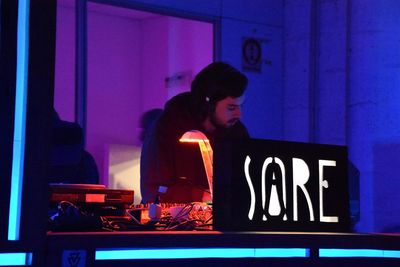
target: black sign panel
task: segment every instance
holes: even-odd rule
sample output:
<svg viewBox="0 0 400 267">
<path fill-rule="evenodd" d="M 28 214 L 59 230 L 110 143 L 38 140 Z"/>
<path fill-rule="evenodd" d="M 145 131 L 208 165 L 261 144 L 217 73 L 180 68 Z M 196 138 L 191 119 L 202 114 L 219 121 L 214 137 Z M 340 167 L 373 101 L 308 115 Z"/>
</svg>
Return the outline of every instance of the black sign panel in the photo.
<svg viewBox="0 0 400 267">
<path fill-rule="evenodd" d="M 246 141 L 236 142 L 228 142 L 216 144 L 214 150 L 214 225 L 216 230 L 236 230 L 291 231 L 324 231 L 347 232 L 350 227 L 347 179 L 347 147 L 339 146 L 277 141 L 251 139 Z"/>
</svg>

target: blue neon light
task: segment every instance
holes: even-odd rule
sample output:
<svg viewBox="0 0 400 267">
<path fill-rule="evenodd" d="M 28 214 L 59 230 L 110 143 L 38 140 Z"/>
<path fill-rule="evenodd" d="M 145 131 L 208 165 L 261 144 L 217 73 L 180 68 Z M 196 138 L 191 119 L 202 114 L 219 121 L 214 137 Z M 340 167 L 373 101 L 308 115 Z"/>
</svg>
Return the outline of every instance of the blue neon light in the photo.
<svg viewBox="0 0 400 267">
<path fill-rule="evenodd" d="M 13 160 L 12 167 L 10 200 L 8 240 L 12 241 L 19 240 L 20 217 L 21 211 L 21 205 L 24 163 L 25 137 L 27 87 L 28 74 L 29 22 L 29 0 L 18 0 L 17 43 L 17 57 L 16 80 L 15 120 L 14 129 Z"/>
<path fill-rule="evenodd" d="M 400 258 L 400 251 L 390 250 L 365 249 L 319 249 L 319 257 L 361 257 L 382 258 Z"/>
<path fill-rule="evenodd" d="M 95 260 L 121 260 L 144 259 L 178 259 L 201 258 L 257 258 L 280 257 L 284 258 L 291 257 L 309 257 L 309 249 L 299 248 L 189 248 L 172 248 L 170 249 L 120 249 L 96 250 L 95 255 Z"/>
<path fill-rule="evenodd" d="M 384 250 L 384 258 L 400 258 L 400 251 L 390 250 Z"/>
<path fill-rule="evenodd" d="M 278 257 L 286 258 L 291 257 L 309 257 L 310 255 L 310 251 L 309 249 L 301 248 L 256 248 L 255 251 L 255 258 Z"/>
<path fill-rule="evenodd" d="M 0 266 L 30 266 L 32 263 L 32 253 L 0 253 Z"/>
</svg>

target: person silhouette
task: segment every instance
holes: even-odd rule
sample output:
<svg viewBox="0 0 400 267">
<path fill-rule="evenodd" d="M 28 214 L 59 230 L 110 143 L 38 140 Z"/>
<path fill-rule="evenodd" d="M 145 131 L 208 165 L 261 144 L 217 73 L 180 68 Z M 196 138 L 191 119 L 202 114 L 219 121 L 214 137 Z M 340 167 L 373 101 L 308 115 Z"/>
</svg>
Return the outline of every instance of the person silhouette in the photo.
<svg viewBox="0 0 400 267">
<path fill-rule="evenodd" d="M 246 127 L 241 123 L 241 107 L 244 101 L 244 95 L 248 81 L 247 77 L 229 64 L 222 62 L 214 62 L 207 66 L 197 74 L 192 82 L 190 92 L 185 92 L 177 95 L 167 102 L 162 113 L 146 135 L 143 143 L 140 168 L 141 176 L 142 203 L 154 202 L 159 193 L 160 186 L 167 189 L 161 196 L 161 201 L 166 202 L 186 203 L 197 201 L 202 201 L 209 188 L 201 155 L 198 147 L 178 142 L 185 132 L 195 130 L 204 133 L 212 145 L 214 141 L 240 139 L 249 137 Z"/>
</svg>

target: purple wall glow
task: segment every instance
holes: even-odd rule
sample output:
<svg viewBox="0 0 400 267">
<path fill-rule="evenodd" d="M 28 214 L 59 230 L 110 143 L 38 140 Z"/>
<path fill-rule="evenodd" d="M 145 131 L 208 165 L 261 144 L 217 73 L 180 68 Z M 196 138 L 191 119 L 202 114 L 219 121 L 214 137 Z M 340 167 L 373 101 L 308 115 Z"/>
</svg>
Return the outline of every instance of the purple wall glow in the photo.
<svg viewBox="0 0 400 267">
<path fill-rule="evenodd" d="M 108 143 L 131 144 L 135 142 L 137 133 L 138 117 L 140 113 L 140 43 L 136 40 L 140 39 L 140 31 L 139 24 L 134 20 L 122 17 L 107 15 L 95 12 L 88 12 L 88 77 L 87 118 L 86 147 L 88 151 L 92 153 L 97 162 L 100 173 L 103 173 L 104 147 Z"/>
<path fill-rule="evenodd" d="M 74 111 L 75 97 L 75 34 L 75 15 L 73 7 L 58 4 L 57 9 L 56 51 L 55 74 L 54 106 L 61 119 L 68 121 L 75 121 L 75 109 Z"/>
<path fill-rule="evenodd" d="M 165 105 L 166 100 L 177 93 L 190 90 L 190 83 L 194 75 L 213 60 L 213 26 L 209 23 L 194 21 L 171 17 L 160 16 L 160 17 L 142 20 L 141 24 L 143 37 L 142 46 L 142 112 L 146 111 L 153 108 L 161 108 Z M 186 78 L 180 82 L 173 82 L 170 86 L 166 86 L 165 78 L 172 78 L 178 74 L 184 74 Z"/>
<path fill-rule="evenodd" d="M 141 98 L 141 110 L 144 111 L 154 108 L 162 108 L 167 98 L 167 92 L 164 83 L 164 78 L 168 76 L 168 52 L 169 46 L 167 45 L 168 41 L 168 17 L 158 17 L 156 18 L 147 19 L 141 24 L 143 36 L 142 34 L 141 51 L 142 56 L 141 71 L 141 87 L 143 88 Z"/>
<path fill-rule="evenodd" d="M 94 156 L 100 172 L 100 182 L 107 184 L 108 163 L 105 159 L 108 144 L 140 145 L 138 138 L 140 130 L 139 121 L 141 114 L 152 108 L 162 108 L 169 97 L 179 92 L 189 90 L 192 76 L 213 60 L 213 25 L 209 23 L 199 22 L 153 14 L 145 17 L 142 13 L 140 18 L 130 15 L 130 10 L 88 2 L 88 87 L 86 149 Z M 64 46 L 75 47 L 72 31 L 75 25 L 70 21 L 74 18 L 73 6 L 59 7 L 57 31 L 57 59 L 55 95 L 55 106 L 60 112 L 62 119 L 73 121 L 74 102 L 64 100 L 73 98 L 74 78 L 74 55 L 71 49 L 67 50 Z M 174 76 L 185 73 L 185 79 L 178 83 L 173 83 L 166 87 L 165 78 Z M 64 69 L 69 71 L 60 71 Z"/>
</svg>

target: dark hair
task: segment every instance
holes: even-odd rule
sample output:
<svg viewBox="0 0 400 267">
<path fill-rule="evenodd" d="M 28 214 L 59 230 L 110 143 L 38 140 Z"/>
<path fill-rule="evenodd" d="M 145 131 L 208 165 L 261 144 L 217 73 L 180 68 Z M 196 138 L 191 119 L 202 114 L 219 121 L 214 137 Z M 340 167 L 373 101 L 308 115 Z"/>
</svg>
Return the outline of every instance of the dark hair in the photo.
<svg viewBox="0 0 400 267">
<path fill-rule="evenodd" d="M 242 96 L 247 87 L 248 81 L 247 77 L 229 64 L 222 62 L 214 62 L 207 66 L 196 75 L 191 85 L 191 92 L 193 96 L 195 108 L 203 110 L 201 115 L 203 120 L 207 116 L 208 112 L 213 111 L 217 102 L 226 98 L 227 97 L 234 97 L 234 98 Z"/>
</svg>

